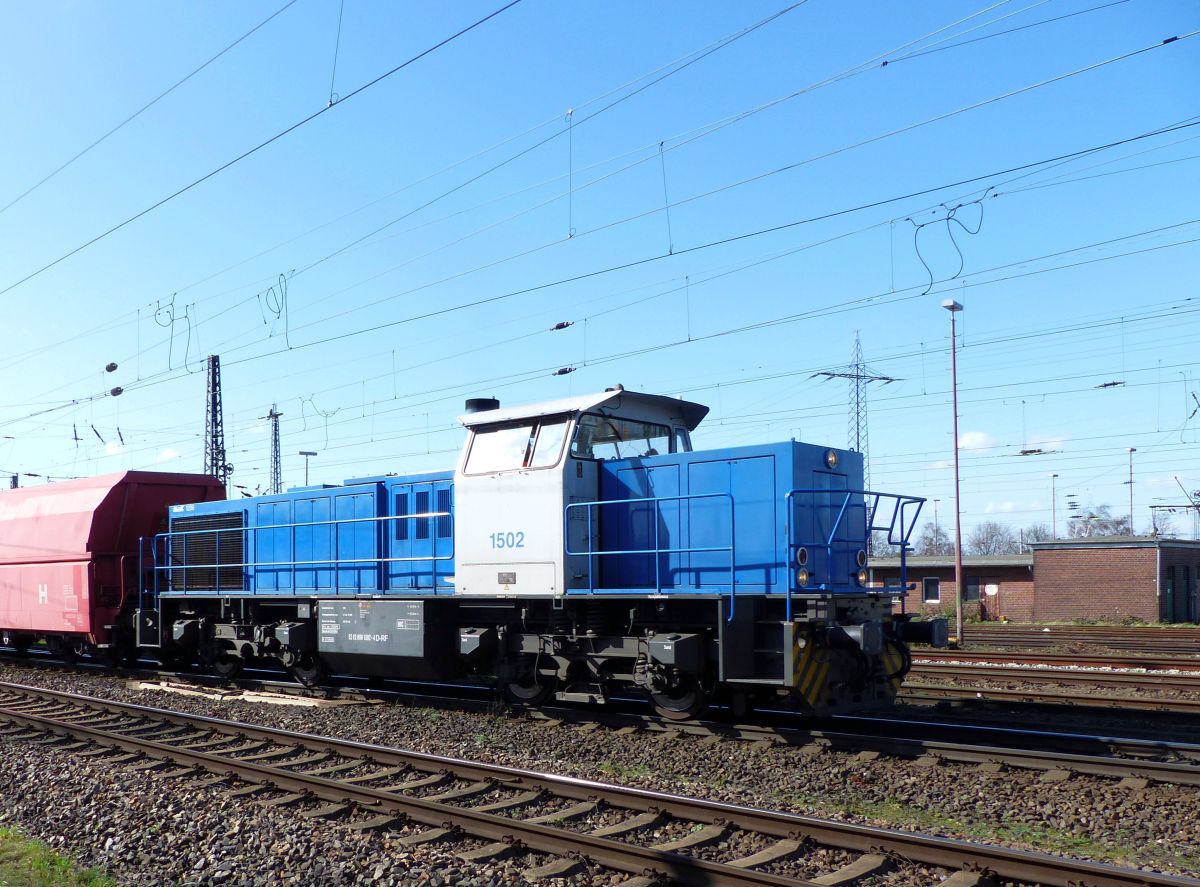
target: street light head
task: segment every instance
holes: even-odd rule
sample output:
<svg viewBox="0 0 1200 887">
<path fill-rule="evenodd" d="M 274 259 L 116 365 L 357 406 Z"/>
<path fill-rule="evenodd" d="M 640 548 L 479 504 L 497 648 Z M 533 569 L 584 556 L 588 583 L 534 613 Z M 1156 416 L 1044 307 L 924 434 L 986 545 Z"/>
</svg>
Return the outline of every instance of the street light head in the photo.
<svg viewBox="0 0 1200 887">
<path fill-rule="evenodd" d="M 1137 449 L 1133 447 L 1128 448 L 1128 453 L 1133 453 L 1137 451 Z"/>
<path fill-rule="evenodd" d="M 298 454 L 302 456 L 316 456 L 319 454 L 315 451 L 300 451 Z"/>
<path fill-rule="evenodd" d="M 942 307 L 952 312 L 962 311 L 963 307 L 960 303 L 952 299 L 947 299 L 942 302 Z"/>
</svg>

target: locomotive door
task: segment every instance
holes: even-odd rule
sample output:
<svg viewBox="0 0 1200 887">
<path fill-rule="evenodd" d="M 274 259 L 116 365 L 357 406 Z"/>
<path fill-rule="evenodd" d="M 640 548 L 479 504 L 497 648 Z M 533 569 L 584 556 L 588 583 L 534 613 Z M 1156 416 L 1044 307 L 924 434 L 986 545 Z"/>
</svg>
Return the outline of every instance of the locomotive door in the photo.
<svg viewBox="0 0 1200 887">
<path fill-rule="evenodd" d="M 337 560 L 336 581 L 337 593 L 369 593 L 379 590 L 379 568 L 375 493 L 369 492 L 335 496 L 336 556 Z"/>
<path fill-rule="evenodd" d="M 389 558 L 386 566 L 388 590 L 450 591 L 451 587 L 447 578 L 453 571 L 454 540 L 453 535 L 453 481 L 445 480 L 395 484 L 389 489 L 393 520 L 389 521 L 384 533 L 388 542 Z"/>
</svg>

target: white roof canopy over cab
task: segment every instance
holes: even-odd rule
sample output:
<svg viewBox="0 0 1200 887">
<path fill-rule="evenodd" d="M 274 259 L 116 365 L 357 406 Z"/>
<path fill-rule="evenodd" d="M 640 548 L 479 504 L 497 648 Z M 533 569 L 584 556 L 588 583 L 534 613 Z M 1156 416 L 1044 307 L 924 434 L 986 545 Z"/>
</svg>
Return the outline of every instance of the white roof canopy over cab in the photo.
<svg viewBox="0 0 1200 887">
<path fill-rule="evenodd" d="M 634 419 L 643 419 L 686 428 L 689 432 L 695 429 L 709 411 L 708 407 L 697 403 L 664 396 L 627 391 L 620 387 L 602 392 L 576 396 L 538 403 L 471 413 L 459 417 L 460 423 L 467 427 L 493 424 L 552 415 L 594 412 Z"/>
</svg>

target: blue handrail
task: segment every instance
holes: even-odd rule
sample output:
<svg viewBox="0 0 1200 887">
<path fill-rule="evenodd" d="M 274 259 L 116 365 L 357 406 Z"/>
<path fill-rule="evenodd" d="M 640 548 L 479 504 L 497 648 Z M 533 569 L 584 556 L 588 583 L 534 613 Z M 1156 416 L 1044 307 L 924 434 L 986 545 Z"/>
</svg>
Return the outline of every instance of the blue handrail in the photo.
<svg viewBox="0 0 1200 887">
<path fill-rule="evenodd" d="M 263 530 L 291 529 L 291 551 L 295 553 L 296 529 L 310 527 L 334 527 L 352 524 L 374 524 L 382 527 L 385 523 L 451 517 L 451 511 L 432 511 L 405 515 L 395 515 L 236 527 L 228 527 L 173 531 L 155 535 L 150 541 L 151 568 L 153 576 L 153 595 L 156 600 L 160 593 L 160 575 L 164 576 L 169 588 L 173 569 L 183 572 L 185 587 L 187 570 L 210 569 L 215 571 L 216 590 L 220 590 L 220 572 L 224 569 L 290 569 L 291 588 L 296 588 L 296 572 L 299 567 L 325 568 L 335 572 L 345 566 L 368 564 L 380 567 L 387 563 L 440 563 L 454 560 L 453 535 L 447 537 L 452 549 L 449 554 L 438 555 L 438 536 L 436 526 L 432 528 L 429 538 L 432 550 L 430 555 L 399 557 L 383 557 L 347 558 L 339 556 L 308 560 L 260 561 L 256 560 L 222 561 L 220 557 L 220 534 L 238 533 L 241 537 L 243 551 L 256 548 L 256 533 Z M 186 542 L 190 537 L 213 536 L 215 563 L 171 563 L 171 543 L 178 539 Z M 431 574 L 434 587 L 451 587 L 449 583 L 440 582 L 435 566 Z M 139 550 L 139 574 L 145 576 L 142 555 Z M 377 534 L 377 545 L 381 537 Z"/>
<path fill-rule="evenodd" d="M 568 504 L 564 510 L 564 525 L 565 555 L 587 557 L 588 594 L 595 593 L 593 558 L 599 556 L 624 555 L 653 555 L 655 566 L 655 593 L 662 593 L 660 554 L 684 554 L 727 551 L 729 555 L 730 589 L 730 611 L 727 621 L 733 621 L 736 605 L 736 537 L 734 519 L 734 499 L 730 493 L 710 493 L 591 501 Z M 728 507 L 729 529 L 729 544 L 724 546 L 695 546 L 680 548 L 661 548 L 658 515 L 659 503 L 671 501 L 687 501 L 710 498 L 726 500 Z M 654 522 L 654 547 L 643 549 L 610 549 L 596 550 L 593 546 L 594 532 L 593 511 L 599 507 L 623 504 L 653 504 L 656 512 Z M 575 551 L 571 546 L 570 527 L 570 514 L 572 509 L 584 509 L 587 516 L 587 551 Z"/>
<path fill-rule="evenodd" d="M 841 490 L 822 488 L 803 488 L 790 490 L 785 497 L 789 564 L 798 549 L 816 545 L 825 549 L 825 563 L 829 573 L 828 578 L 812 586 L 812 590 L 828 590 L 836 582 L 832 573 L 835 553 L 863 550 L 874 531 L 886 531 L 888 544 L 897 546 L 900 552 L 902 585 L 906 585 L 906 552 L 908 543 L 925 498 L 864 490 Z M 824 537 L 809 541 L 797 539 L 793 522 L 796 498 L 801 495 L 830 497 L 827 505 L 821 506 L 831 511 L 836 507 L 837 514 Z M 864 508 L 864 533 L 862 539 L 857 536 L 839 541 L 838 536 L 847 512 L 852 509 Z M 787 587 L 786 615 L 790 620 L 792 609 L 792 584 L 789 580 Z M 882 503 L 890 503 L 890 508 L 881 509 Z M 818 506 L 814 503 L 812 509 L 815 515 Z M 855 501 L 855 497 L 861 497 L 861 501 Z M 840 505 L 835 499 L 841 497 Z"/>
</svg>

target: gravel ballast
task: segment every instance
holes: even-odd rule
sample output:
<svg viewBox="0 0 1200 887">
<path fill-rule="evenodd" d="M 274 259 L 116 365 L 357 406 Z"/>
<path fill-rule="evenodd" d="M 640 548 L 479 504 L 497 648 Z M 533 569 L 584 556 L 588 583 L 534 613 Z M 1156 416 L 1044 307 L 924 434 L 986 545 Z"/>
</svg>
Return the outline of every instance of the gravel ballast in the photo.
<svg viewBox="0 0 1200 887">
<path fill-rule="evenodd" d="M 1037 771 L 986 772 L 973 766 L 945 763 L 934 766 L 885 757 L 862 761 L 855 754 L 666 734 L 625 733 L 603 728 L 586 731 L 517 718 L 386 704 L 314 708 L 213 701 L 158 691 L 131 692 L 120 678 L 89 674 L 52 672 L 0 665 L 0 679 L 281 728 L 668 791 L 718 800 L 881 825 L 899 825 L 925 833 L 974 839 L 1195 876 L 1200 873 L 1199 790 L 1189 787 L 1154 785 L 1141 789 L 1118 786 L 1117 780 L 1080 776 L 1049 783 Z M 286 810 L 270 811 L 222 799 L 222 804 L 209 804 L 249 823 L 263 821 L 273 831 L 299 830 L 311 859 L 354 867 L 360 842 L 368 842 L 363 857 L 380 860 L 388 849 L 369 842 L 387 840 L 379 835 L 338 839 L 356 849 L 329 859 L 314 850 L 310 830 L 338 829 L 337 825 L 301 821 Z M 17 744 L 3 771 L 5 782 L 19 781 L 31 800 L 19 822 L 39 838 L 48 835 L 24 819 L 38 811 L 36 780 L 20 768 L 30 755 L 52 754 L 62 771 L 93 766 L 64 755 Z M 107 865 L 99 855 L 110 834 L 93 829 L 63 828 L 60 839 L 86 865 Z M 438 866 L 454 866 L 453 857 L 433 847 L 409 851 L 414 871 L 447 873 Z M 153 804 L 176 804 L 190 810 L 192 796 L 154 780 Z M 112 780 L 97 771 L 76 784 L 91 786 L 88 804 L 103 805 Z M 202 803 L 192 834 L 219 833 L 220 814 L 206 820 Z M 488 883 L 487 866 L 472 866 L 467 884 Z M 161 810 L 142 814 L 141 823 L 161 815 Z M 53 822 L 53 798 L 47 800 L 48 822 Z"/>
</svg>

